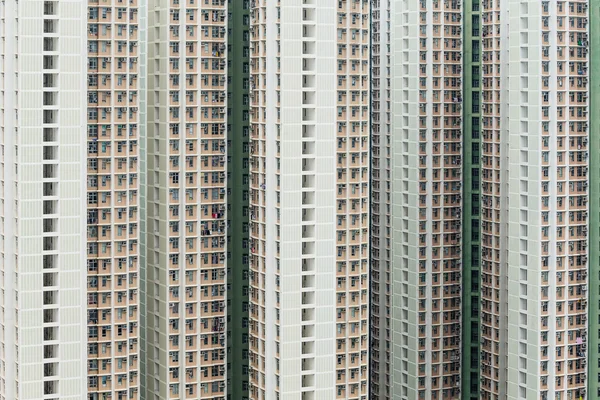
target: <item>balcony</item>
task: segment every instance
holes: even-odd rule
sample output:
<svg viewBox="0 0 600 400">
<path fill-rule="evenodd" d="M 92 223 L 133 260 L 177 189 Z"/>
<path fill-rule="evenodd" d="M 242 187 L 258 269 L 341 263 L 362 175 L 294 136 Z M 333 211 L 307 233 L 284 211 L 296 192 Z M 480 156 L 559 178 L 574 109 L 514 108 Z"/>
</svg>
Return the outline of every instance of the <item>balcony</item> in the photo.
<svg viewBox="0 0 600 400">
<path fill-rule="evenodd" d="M 57 39 L 55 38 L 44 38 L 43 43 L 43 51 L 46 52 L 52 52 L 57 51 Z"/>
<path fill-rule="evenodd" d="M 56 219 L 44 219 L 43 222 L 43 232 L 45 233 L 49 233 L 56 232 L 57 230 L 58 224 L 58 220 Z"/>
<path fill-rule="evenodd" d="M 53 16 L 57 15 L 58 5 L 57 7 L 57 2 L 53 1 L 45 1 L 44 4 L 44 16 Z"/>
<path fill-rule="evenodd" d="M 58 340 L 58 328 L 56 327 L 46 327 L 44 328 L 43 329 L 43 340 L 48 341 Z"/>
<path fill-rule="evenodd" d="M 44 20 L 43 28 L 43 32 L 47 34 L 53 34 L 58 32 L 58 20 L 53 20 L 55 19 L 50 20 L 46 19 L 47 20 Z"/>
</svg>

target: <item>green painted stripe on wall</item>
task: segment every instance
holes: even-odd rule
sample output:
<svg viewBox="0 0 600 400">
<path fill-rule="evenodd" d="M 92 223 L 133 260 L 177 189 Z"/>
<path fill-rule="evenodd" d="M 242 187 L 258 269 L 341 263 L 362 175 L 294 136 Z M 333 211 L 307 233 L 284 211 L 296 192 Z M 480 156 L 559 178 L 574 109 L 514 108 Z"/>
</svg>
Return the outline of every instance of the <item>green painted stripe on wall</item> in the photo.
<svg viewBox="0 0 600 400">
<path fill-rule="evenodd" d="M 479 370 L 480 304 L 479 298 L 480 282 L 480 194 L 480 185 L 479 181 L 480 171 L 480 110 L 479 101 L 481 97 L 480 70 L 480 13 L 478 0 L 465 0 L 463 14 L 463 153 L 463 224 L 462 231 L 463 243 L 462 294 L 462 379 L 461 398 L 467 400 L 478 399 L 480 378 Z M 473 42 L 477 43 L 474 49 Z"/>
<path fill-rule="evenodd" d="M 589 281 L 588 324 L 588 399 L 600 398 L 599 371 L 600 356 L 599 349 L 600 307 L 599 303 L 600 299 L 600 120 L 598 116 L 600 109 L 600 1 L 589 0 L 590 40 L 589 96 L 590 100 L 589 126 L 589 242 L 588 277 Z"/>
<path fill-rule="evenodd" d="M 248 302 L 249 284 L 248 246 L 243 247 L 249 236 L 249 187 L 248 183 L 249 165 L 249 117 L 249 0 L 229 0 L 228 51 L 228 163 L 228 206 L 227 285 L 228 316 L 227 325 L 227 366 L 228 370 L 227 391 L 227 398 L 233 400 L 248 400 L 248 317 Z"/>
</svg>

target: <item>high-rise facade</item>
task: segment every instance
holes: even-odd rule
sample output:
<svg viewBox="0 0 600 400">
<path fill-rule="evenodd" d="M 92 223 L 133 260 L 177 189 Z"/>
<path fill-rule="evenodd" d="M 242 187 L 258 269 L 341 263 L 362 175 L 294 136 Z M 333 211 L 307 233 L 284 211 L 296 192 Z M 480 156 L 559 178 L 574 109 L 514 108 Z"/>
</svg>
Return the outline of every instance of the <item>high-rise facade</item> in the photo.
<svg viewBox="0 0 600 400">
<path fill-rule="evenodd" d="M 508 351 L 506 357 L 507 381 L 519 383 L 505 386 L 508 398 L 530 397 L 549 398 L 587 398 L 588 379 L 599 379 L 588 375 L 588 274 L 598 273 L 588 259 L 589 193 L 589 93 L 589 30 L 588 1 L 509 2 L 507 11 L 484 4 L 482 12 L 510 12 L 511 19 L 498 27 L 483 21 L 482 72 L 483 89 L 482 140 L 482 227 L 487 217 L 491 223 L 482 229 L 482 290 L 487 292 L 481 299 L 487 303 L 502 295 L 504 280 L 508 302 L 505 315 L 506 326 L 488 320 L 491 330 L 507 331 Z M 499 246 L 495 236 L 498 201 L 506 204 L 507 268 L 498 268 L 493 254 Z M 488 362 L 489 373 L 503 364 L 503 355 L 495 359 L 495 338 L 490 335 L 482 345 L 482 360 Z M 495 377 L 491 372 L 489 377 L 482 371 L 482 398 L 491 398 L 503 388 L 495 388 Z M 497 49 L 489 38 L 491 31 L 499 32 L 500 40 L 509 43 L 504 53 L 492 59 Z M 485 102 L 500 94 L 500 112 L 511 117 L 498 120 Z M 492 191 L 498 172 L 506 188 Z M 501 285 L 493 283 L 499 274 Z M 500 143 L 499 159 L 495 148 Z M 508 76 L 508 84 L 501 84 Z"/>
<path fill-rule="evenodd" d="M 86 234 L 86 124 L 87 32 L 86 3 L 73 1 L 9 2 L 0 5 L 0 22 L 2 41 L 0 52 L 0 253 L 0 399 L 80 399 L 86 397 L 88 389 L 87 343 Z"/>
<path fill-rule="evenodd" d="M 392 109 L 392 156 L 393 160 L 392 205 L 393 245 L 392 280 L 393 289 L 392 312 L 393 396 L 397 398 L 427 398 L 432 399 L 455 398 L 460 397 L 461 293 L 462 251 L 461 245 L 462 173 L 462 9 L 459 1 L 400 1 L 395 3 L 392 28 L 392 82 L 394 103 Z"/>
<path fill-rule="evenodd" d="M 88 325 L 87 350 L 88 399 L 122 398 L 127 399 L 137 398 L 139 390 L 139 235 L 140 195 L 139 145 L 140 137 L 140 53 L 139 4 L 134 0 L 126 3 L 107 1 L 91 1 L 87 3 L 87 169 L 87 216 L 87 321 Z"/>
<path fill-rule="evenodd" d="M 589 0 L 159 0 L 9 1 L 0 4 L 0 354 L 0 399 L 368 399 L 584 399 L 600 397 L 600 306 L 600 124 L 594 113 L 600 103 L 600 4 Z"/>
<path fill-rule="evenodd" d="M 589 103 L 589 119 L 588 128 L 590 133 L 588 138 L 589 158 L 589 234 L 589 264 L 588 271 L 597 270 L 600 262 L 600 207 L 600 135 L 596 134 L 600 131 L 600 119 L 594 117 L 593 110 L 600 108 L 600 96 L 598 92 L 600 85 L 600 76 L 596 73 L 588 73 Z M 600 366 L 594 360 L 600 359 L 600 336 L 595 334 L 600 324 L 600 311 L 593 306 L 600 303 L 600 275 L 589 272 L 588 277 L 588 303 L 590 307 L 588 314 L 589 331 L 587 352 L 588 356 L 588 398 L 600 395 L 600 381 L 597 377 L 600 372 Z M 594 49 L 600 49 L 600 4 L 594 3 L 588 5 L 589 29 L 589 45 L 588 72 L 598 71 L 600 67 L 600 53 Z"/>
<path fill-rule="evenodd" d="M 370 293 L 370 393 L 373 399 L 387 399 L 390 395 L 390 381 L 391 353 L 388 347 L 391 337 L 391 314 L 390 310 L 391 300 L 391 190 L 391 99 L 390 26 L 391 0 L 376 0 L 371 3 L 371 174 L 371 228 Z"/>
<path fill-rule="evenodd" d="M 50 0 L 39 3 L 10 1 L 0 6 L 2 30 L 2 264 L 0 396 L 6 399 L 60 398 L 127 399 L 273 397 L 274 390 L 286 396 L 366 399 L 368 392 L 370 86 L 369 5 L 367 1 L 266 3 L 262 17 L 256 4 L 242 0 L 228 4 L 223 0 L 175 2 L 100 1 L 76 2 Z M 268 302 L 277 300 L 278 310 L 264 313 L 262 353 L 250 347 L 257 342 L 248 329 L 260 320 L 250 322 L 248 294 L 258 294 L 259 285 L 249 288 L 249 266 L 259 269 L 256 257 L 259 239 L 269 243 L 265 266 L 284 265 L 285 273 L 269 269 Z M 264 55 L 251 69 L 262 67 L 263 101 L 250 77 L 250 27 L 263 25 Z M 248 363 L 258 357 L 268 360 L 262 378 L 264 393 L 248 383 L 248 376 L 257 376 Z M 256 168 L 263 159 L 264 182 L 250 193 L 250 166 Z M 265 237 L 249 238 L 261 214 Z M 265 107 L 262 122 L 256 114 L 250 127 L 250 103 L 254 110 Z M 275 45 L 280 39 L 272 28 L 283 29 L 286 51 Z M 259 124 L 264 124 L 265 144 L 258 143 Z M 285 220 L 281 227 L 272 216 Z"/>
<path fill-rule="evenodd" d="M 226 399 L 226 283 L 227 135 L 226 130 L 227 82 L 227 3 L 223 0 L 212 1 L 150 2 L 148 9 L 148 79 L 147 170 L 147 238 L 145 287 L 146 303 L 146 380 L 145 395 L 147 399 Z"/>
<path fill-rule="evenodd" d="M 251 11 L 251 80 L 250 243 L 250 399 L 291 398 L 304 399 L 337 398 L 367 399 L 368 393 L 369 126 L 369 3 L 365 1 L 317 1 L 313 0 L 271 1 L 260 0 L 253 3 Z"/>
<path fill-rule="evenodd" d="M 391 398 L 552 399 L 581 399 L 598 397 L 598 307 L 598 206 L 597 125 L 591 110 L 598 101 L 598 91 L 593 72 L 599 67 L 593 44 L 598 42 L 597 24 L 592 17 L 600 15 L 599 5 L 589 1 L 398 1 L 392 5 L 392 193 L 392 348 Z M 443 322 L 435 326 L 438 311 Z M 439 200 L 444 210 L 435 211 Z M 437 252 L 436 236 L 442 245 Z"/>
<path fill-rule="evenodd" d="M 588 146 L 590 137 L 588 108 L 590 88 L 588 80 L 589 62 L 588 52 L 589 32 L 588 1 L 568 2 L 509 2 L 504 8 L 491 3 L 482 3 L 482 46 L 481 73 L 482 85 L 481 124 L 482 128 L 481 191 L 481 398 L 587 398 L 588 379 L 595 378 L 588 375 L 588 273 L 592 265 L 588 260 L 589 190 L 590 173 Z"/>
</svg>

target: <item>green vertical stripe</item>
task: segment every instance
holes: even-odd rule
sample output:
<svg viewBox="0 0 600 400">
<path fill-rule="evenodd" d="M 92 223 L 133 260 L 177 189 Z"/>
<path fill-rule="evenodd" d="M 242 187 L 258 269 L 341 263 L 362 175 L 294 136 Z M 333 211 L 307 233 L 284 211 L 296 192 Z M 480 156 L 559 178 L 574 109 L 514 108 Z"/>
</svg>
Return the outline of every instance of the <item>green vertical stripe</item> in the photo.
<svg viewBox="0 0 600 400">
<path fill-rule="evenodd" d="M 248 398 L 248 284 L 248 263 L 243 263 L 243 259 L 248 256 L 248 249 L 243 246 L 244 241 L 248 240 L 249 230 L 248 226 L 249 220 L 248 214 L 249 196 L 248 192 L 249 156 L 248 150 L 249 140 L 249 98 L 249 1 L 239 0 L 229 0 L 228 55 L 228 156 L 227 164 L 228 172 L 228 208 L 227 281 L 228 285 L 227 296 L 228 306 L 227 365 L 228 369 L 227 398 L 233 400 L 243 400 Z"/>
<path fill-rule="evenodd" d="M 600 2 L 589 0 L 590 24 L 590 57 L 589 80 L 590 101 L 589 124 L 589 238 L 589 258 L 588 262 L 589 296 L 588 338 L 589 342 L 588 349 L 588 399 L 600 398 L 598 379 L 600 356 L 598 349 L 600 343 L 599 338 L 600 312 L 599 308 L 600 294 L 600 119 L 596 118 L 600 107 Z"/>
<path fill-rule="evenodd" d="M 463 21 L 463 130 L 463 231 L 462 307 L 462 399 L 478 399 L 480 378 L 479 369 L 480 304 L 479 299 L 481 265 L 480 258 L 480 154 L 481 148 L 480 115 L 481 87 L 480 80 L 481 66 L 480 13 L 478 0 L 466 0 L 464 4 Z"/>
</svg>

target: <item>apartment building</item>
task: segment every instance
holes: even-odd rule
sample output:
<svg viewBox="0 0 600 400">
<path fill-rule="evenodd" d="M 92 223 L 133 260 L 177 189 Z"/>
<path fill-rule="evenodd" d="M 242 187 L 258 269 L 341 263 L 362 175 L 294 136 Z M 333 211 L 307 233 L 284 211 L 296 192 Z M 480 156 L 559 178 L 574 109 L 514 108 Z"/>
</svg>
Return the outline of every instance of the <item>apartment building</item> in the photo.
<svg viewBox="0 0 600 400">
<path fill-rule="evenodd" d="M 87 346 L 87 397 L 91 400 L 112 398 L 127 399 L 139 398 L 139 214 L 139 184 L 140 96 L 139 7 L 136 0 L 127 2 L 91 1 L 87 3 L 87 127 L 87 218 L 87 321 L 88 325 Z"/>
<path fill-rule="evenodd" d="M 587 398 L 588 272 L 591 265 L 588 260 L 589 119 L 588 110 L 589 30 L 588 1 L 546 3 L 511 4 L 511 12 L 519 12 L 521 16 L 518 24 L 511 19 L 507 34 L 510 42 L 507 73 L 520 74 L 520 79 L 513 79 L 508 86 L 508 111 L 511 117 L 504 128 L 500 122 L 500 135 L 505 128 L 510 133 L 508 179 L 510 206 L 508 213 L 508 340 L 509 352 L 507 358 L 509 380 L 519 378 L 519 386 L 508 385 L 508 396 L 514 398 L 531 395 L 542 398 Z M 485 156 L 495 138 L 487 135 L 484 109 L 483 139 Z M 539 27 L 536 34 L 522 35 L 530 27 Z M 484 195 L 483 216 L 491 205 Z M 485 66 L 488 46 L 483 45 L 483 62 Z M 483 91 L 491 87 L 484 74 Z M 533 369 L 523 362 L 539 361 Z M 533 327 L 528 323 L 533 317 L 537 322 Z M 500 57 L 500 73 L 504 66 Z M 483 36 L 487 33 L 484 21 Z M 596 393 L 590 393 L 591 398 L 597 397 Z M 590 362 L 598 363 L 593 357 Z"/>
<path fill-rule="evenodd" d="M 588 225 L 589 251 L 588 261 L 589 265 L 588 270 L 596 269 L 598 260 L 600 260 L 600 230 L 597 228 L 600 224 L 600 135 L 588 133 L 589 167 Z M 599 88 L 599 75 L 590 71 L 596 71 L 600 65 L 600 53 L 592 49 L 600 49 L 600 5 L 592 2 L 588 7 L 588 35 L 589 39 L 588 70 L 589 106 L 588 111 L 588 132 L 598 132 L 600 127 L 600 119 L 594 117 L 592 110 L 598 109 L 600 105 L 600 98 L 597 91 L 592 88 Z M 600 302 L 600 276 L 590 272 L 587 277 L 588 281 L 588 303 L 590 307 L 588 314 L 588 325 L 590 333 L 588 337 L 587 358 L 592 362 L 588 363 L 588 398 L 600 395 L 600 379 L 597 378 L 600 368 L 594 360 L 600 359 L 600 351 L 598 347 L 600 343 L 600 338 L 596 333 L 600 319 L 600 310 L 592 307 Z"/>
<path fill-rule="evenodd" d="M 592 45 L 598 44 L 598 5 L 588 1 L 398 1 L 394 3 L 392 18 L 392 193 L 393 238 L 392 253 L 392 349 L 391 398 L 553 399 L 582 399 L 599 397 L 597 371 L 598 278 L 593 271 L 598 259 L 598 167 L 596 163 L 600 142 L 593 132 L 598 126 L 590 111 L 598 101 L 593 73 L 599 62 Z M 443 210 L 436 212 L 438 201 L 443 202 Z M 442 323 L 437 327 L 436 315 L 439 311 Z M 436 252 L 437 235 L 442 251 Z"/>
<path fill-rule="evenodd" d="M 508 8 L 490 2 L 482 5 L 482 93 L 481 117 L 482 127 L 482 161 L 481 194 L 482 198 L 481 235 L 482 283 L 481 310 L 481 396 L 487 399 L 496 396 L 501 398 L 507 396 L 507 374 L 508 308 L 507 239 L 508 233 L 508 202 L 507 183 L 509 138 L 506 95 L 509 91 L 507 77 L 509 49 L 505 40 L 508 36 Z M 535 190 L 539 188 L 532 185 Z"/>
<path fill-rule="evenodd" d="M 391 361 L 389 348 L 391 329 L 391 288 L 390 284 L 391 274 L 391 87 L 390 21 L 391 0 L 376 0 L 371 2 L 371 153 L 371 221 L 370 300 L 370 336 L 370 391 L 372 399 L 385 399 L 390 397 L 390 369 Z"/>
<path fill-rule="evenodd" d="M 250 210 L 250 399 L 288 398 L 293 399 L 346 398 L 366 399 L 368 395 L 368 335 L 369 179 L 369 1 L 317 1 L 313 0 L 271 1 L 260 0 L 252 3 L 251 14 Z"/>
<path fill-rule="evenodd" d="M 461 243 L 462 197 L 462 8 L 458 1 L 399 1 L 394 12 L 392 30 L 393 61 L 392 84 L 394 89 L 392 154 L 393 160 L 393 262 L 392 273 L 394 298 L 392 309 L 394 334 L 392 338 L 394 386 L 392 393 L 393 398 L 456 398 L 460 397 L 461 339 L 461 294 L 462 250 Z"/>
<path fill-rule="evenodd" d="M 0 332 L 0 399 L 81 399 L 87 395 L 87 367 L 86 266 L 86 142 L 83 127 L 86 123 L 86 85 L 87 67 L 84 55 L 86 51 L 87 9 L 84 3 L 67 1 L 20 2 L 10 1 L 0 5 L 0 20 L 2 43 L 0 50 L 0 143 L 2 155 L 0 160 Z"/>
<path fill-rule="evenodd" d="M 177 0 L 145 2 L 113 0 L 17 2 L 0 3 L 0 182 L 0 399 L 367 399 L 584 399 L 600 397 L 599 359 L 600 243 L 600 123 L 592 116 L 598 104 L 600 5 L 588 0 Z"/>
<path fill-rule="evenodd" d="M 146 363 L 146 380 L 145 395 L 147 399 L 224 399 L 226 395 L 226 273 L 227 169 L 226 162 L 227 146 L 226 119 L 227 95 L 227 4 L 225 0 L 150 2 L 148 9 L 148 69 L 147 206 L 146 325 L 145 339 Z"/>
<path fill-rule="evenodd" d="M 481 398 L 587 398 L 588 287 L 589 163 L 589 115 L 588 49 L 589 43 L 588 2 L 509 2 L 505 8 L 487 1 L 482 3 L 482 134 L 481 233 L 482 263 Z"/>
<path fill-rule="evenodd" d="M 234 39 L 228 41 L 228 5 L 222 0 L 177 2 L 93 1 L 83 3 L 49 1 L 38 4 L 10 2 L 0 7 L 5 43 L 2 48 L 2 252 L 2 398 L 81 398 L 96 399 L 257 397 L 258 389 L 248 386 L 248 344 L 257 343 L 248 336 L 248 265 L 255 260 L 258 236 L 250 242 L 246 236 L 260 214 L 271 246 L 284 246 L 285 252 L 268 252 L 268 265 L 285 262 L 281 283 L 294 286 L 295 303 L 284 302 L 280 310 L 291 316 L 283 332 L 286 339 L 300 332 L 303 338 L 281 342 L 284 350 L 303 355 L 300 363 L 277 356 L 286 368 L 263 371 L 262 388 L 290 395 L 301 387 L 302 398 L 366 398 L 368 393 L 369 125 L 369 4 L 364 1 L 268 5 L 269 18 L 260 40 L 269 44 L 269 59 L 261 58 L 265 94 L 281 97 L 272 79 L 280 74 L 284 79 L 283 111 L 294 118 L 280 120 L 270 113 L 281 108 L 270 101 L 263 122 L 268 145 L 250 141 L 250 132 L 258 132 L 258 118 L 252 130 L 248 124 L 251 4 L 241 0 L 232 13 Z M 286 147 L 285 167 L 272 174 L 250 194 L 248 168 L 264 156 L 270 166 L 282 162 L 273 145 Z M 282 69 L 275 68 L 272 28 L 278 25 L 281 11 L 290 46 Z M 256 205 L 250 210 L 245 202 L 267 195 L 269 218 L 279 212 L 290 224 L 283 233 Z M 276 348 L 274 314 L 269 313 L 264 323 L 269 354 L 254 352 L 273 363 Z M 274 202 L 281 177 L 297 185 L 281 205 Z M 231 46 L 229 58 L 246 59 L 228 75 L 228 42 Z M 227 119 L 228 96 L 233 99 L 231 124 Z M 226 283 L 237 292 L 225 298 Z M 273 134 L 282 127 L 287 132 L 284 138 Z M 266 96 L 253 107 L 266 107 Z M 276 296 L 269 282 L 269 302 Z M 305 371 L 299 381 L 296 366 Z M 237 158 L 227 166 L 227 155 Z M 226 299 L 234 305 L 228 314 Z M 302 72 L 294 66 L 302 60 Z"/>
</svg>

